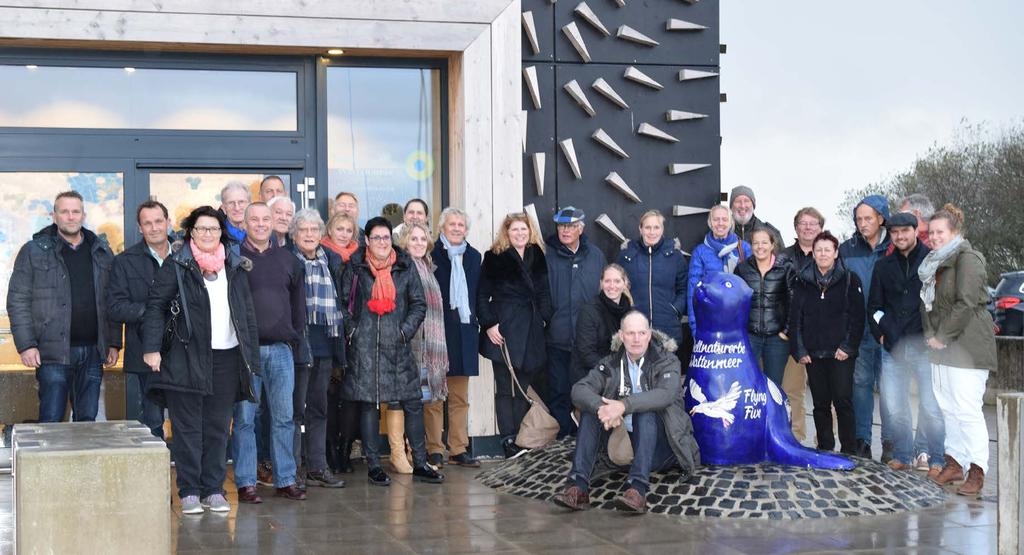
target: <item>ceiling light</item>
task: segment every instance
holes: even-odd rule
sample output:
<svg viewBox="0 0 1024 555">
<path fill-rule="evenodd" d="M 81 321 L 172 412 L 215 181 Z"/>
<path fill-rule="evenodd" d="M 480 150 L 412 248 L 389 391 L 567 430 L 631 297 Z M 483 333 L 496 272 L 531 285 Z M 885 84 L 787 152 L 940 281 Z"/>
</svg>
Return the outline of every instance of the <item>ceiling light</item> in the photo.
<svg viewBox="0 0 1024 555">
<path fill-rule="evenodd" d="M 30 70 L 34 70 L 38 68 L 38 66 L 33 64 L 29 64 L 31 65 L 26 65 L 25 68 Z"/>
<path fill-rule="evenodd" d="M 339 48 L 328 49 L 327 54 L 333 56 L 345 54 L 343 50 Z"/>
<path fill-rule="evenodd" d="M 129 72 L 127 73 L 132 73 L 136 71 L 136 68 L 132 67 L 124 67 L 124 71 Z"/>
</svg>

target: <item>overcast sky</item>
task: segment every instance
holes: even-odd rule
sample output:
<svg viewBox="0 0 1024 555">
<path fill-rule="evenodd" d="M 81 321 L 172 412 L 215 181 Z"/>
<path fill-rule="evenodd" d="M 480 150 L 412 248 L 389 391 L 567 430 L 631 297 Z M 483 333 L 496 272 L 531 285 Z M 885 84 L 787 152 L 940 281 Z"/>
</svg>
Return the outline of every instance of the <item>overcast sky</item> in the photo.
<svg viewBox="0 0 1024 555">
<path fill-rule="evenodd" d="M 729 98 L 722 106 L 722 190 L 727 192 L 738 183 L 753 187 L 757 198 L 757 215 L 779 227 L 788 243 L 793 237 L 792 216 L 803 205 L 815 205 L 827 216 L 826 228 L 847 233 L 853 230 L 846 213 L 839 223 L 835 210 L 845 191 L 877 181 L 909 168 L 916 157 L 935 144 L 948 144 L 964 118 L 973 123 L 987 123 L 995 129 L 1023 121 L 1024 112 L 1024 0 L 864 0 L 853 2 L 810 0 L 773 1 L 721 0 L 721 41 L 729 46 L 722 58 L 721 89 Z"/>
</svg>

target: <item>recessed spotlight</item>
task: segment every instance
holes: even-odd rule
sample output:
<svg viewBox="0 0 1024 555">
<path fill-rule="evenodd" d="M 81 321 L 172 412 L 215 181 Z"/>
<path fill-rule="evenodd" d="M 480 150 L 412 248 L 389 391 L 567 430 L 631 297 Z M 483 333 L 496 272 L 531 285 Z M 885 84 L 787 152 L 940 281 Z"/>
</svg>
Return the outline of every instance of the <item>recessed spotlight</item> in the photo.
<svg viewBox="0 0 1024 555">
<path fill-rule="evenodd" d="M 132 67 L 123 67 L 124 71 L 128 73 L 134 73 L 136 70 L 136 68 Z"/>
<path fill-rule="evenodd" d="M 26 65 L 25 68 L 30 70 L 34 70 L 38 68 L 38 66 L 33 64 L 29 64 L 31 65 Z"/>
<path fill-rule="evenodd" d="M 333 56 L 340 55 L 344 54 L 344 50 L 337 48 L 333 48 L 335 49 L 329 49 L 326 54 Z"/>
</svg>

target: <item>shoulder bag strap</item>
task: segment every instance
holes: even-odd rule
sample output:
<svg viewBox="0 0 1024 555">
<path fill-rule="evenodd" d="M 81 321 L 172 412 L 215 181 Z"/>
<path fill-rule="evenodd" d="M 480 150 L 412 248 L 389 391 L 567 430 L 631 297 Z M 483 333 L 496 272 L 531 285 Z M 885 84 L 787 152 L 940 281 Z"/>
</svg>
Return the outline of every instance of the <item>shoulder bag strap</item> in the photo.
<svg viewBox="0 0 1024 555">
<path fill-rule="evenodd" d="M 515 392 L 517 388 L 524 398 L 532 405 L 533 401 L 522 388 L 515 374 L 514 370 L 506 344 L 502 343 L 501 348 L 501 352 L 505 363 L 510 373 L 512 381 L 514 385 L 513 391 L 512 392 L 514 398 Z"/>
<path fill-rule="evenodd" d="M 183 286 L 182 272 L 183 272 L 182 268 L 176 264 L 175 267 L 175 271 L 178 287 L 178 294 L 180 301 L 181 309 L 185 319 L 188 338 L 190 339 L 192 334 L 192 330 L 190 318 L 187 301 L 187 296 Z"/>
</svg>

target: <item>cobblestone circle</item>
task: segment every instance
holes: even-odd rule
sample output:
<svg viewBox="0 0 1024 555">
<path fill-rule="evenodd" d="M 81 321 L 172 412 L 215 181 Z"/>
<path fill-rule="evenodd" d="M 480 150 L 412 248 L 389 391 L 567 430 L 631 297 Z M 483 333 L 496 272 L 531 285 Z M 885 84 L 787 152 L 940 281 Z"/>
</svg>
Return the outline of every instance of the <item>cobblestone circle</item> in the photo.
<svg viewBox="0 0 1024 555">
<path fill-rule="evenodd" d="M 893 470 L 874 460 L 854 458 L 858 466 L 850 471 L 811 469 L 768 463 L 726 466 L 701 466 L 691 478 L 681 482 L 679 472 L 653 473 L 647 499 L 649 512 L 674 515 L 748 519 L 771 519 L 776 520 L 889 514 L 942 505 L 947 495 L 942 488 L 928 481 L 919 473 Z M 500 491 L 544 501 L 565 487 L 574 448 L 574 439 L 568 438 L 540 450 L 533 451 L 480 473 L 477 477 L 481 482 Z M 592 507 L 611 509 L 610 501 L 625 491 L 626 473 L 605 461 L 600 461 L 591 482 L 590 498 Z"/>
</svg>

